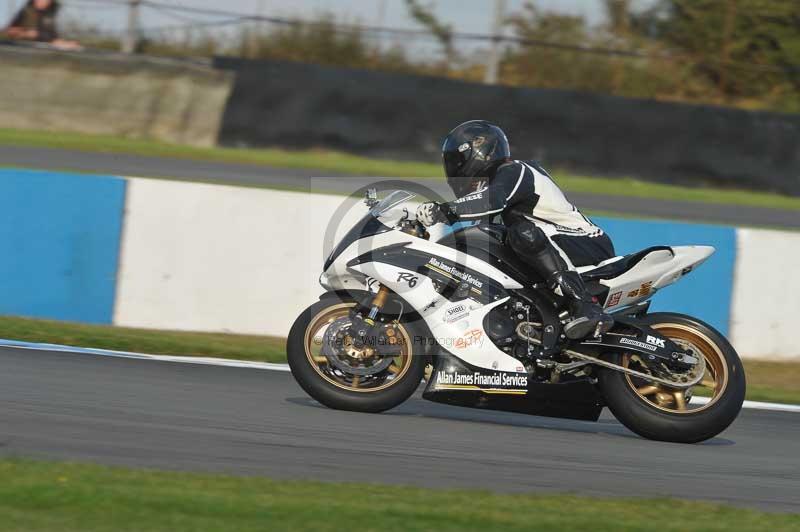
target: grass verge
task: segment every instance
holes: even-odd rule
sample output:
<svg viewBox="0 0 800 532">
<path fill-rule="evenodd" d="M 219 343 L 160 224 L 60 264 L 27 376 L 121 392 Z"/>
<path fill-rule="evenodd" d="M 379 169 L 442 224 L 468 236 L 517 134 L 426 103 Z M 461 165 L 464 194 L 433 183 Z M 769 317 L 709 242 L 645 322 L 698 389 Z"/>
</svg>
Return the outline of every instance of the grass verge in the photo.
<svg viewBox="0 0 800 532">
<path fill-rule="evenodd" d="M 748 383 L 748 389 L 747 398 L 753 400 L 768 401 L 782 403 L 800 404 L 800 363 L 791 362 L 745 361 L 745 371 Z"/>
<path fill-rule="evenodd" d="M 328 150 L 295 151 L 278 149 L 203 148 L 152 141 L 84 134 L 0 129 L 0 144 L 7 145 L 59 148 L 91 152 L 104 152 L 256 165 L 284 168 L 305 169 L 352 175 L 418 178 L 441 177 L 442 172 L 440 164 L 369 158 Z M 694 188 L 654 183 L 627 178 L 616 179 L 579 176 L 553 169 L 559 183 L 566 191 L 627 197 L 651 198 L 796 210 L 800 210 L 800 198 L 742 190 L 711 188 Z"/>
<path fill-rule="evenodd" d="M 368 158 L 330 150 L 317 149 L 313 150 L 255 149 L 212 147 L 198 147 L 146 140 L 132 139 L 110 136 L 55 132 L 0 129 L 0 144 L 65 149 L 89 152 L 112 153 L 121 153 L 145 156 L 160 157 L 283 168 L 318 170 L 334 173 L 371 176 L 432 177 L 441 175 L 441 166 L 436 164 Z"/>
<path fill-rule="evenodd" d="M 286 362 L 285 339 L 272 337 L 177 331 L 163 331 L 76 323 L 1 316 L 0 321 L 0 338 L 30 342 L 45 343 L 154 354 L 214 357 L 253 361 Z"/>
<path fill-rule="evenodd" d="M 285 350 L 285 338 L 218 333 L 181 332 L 80 324 L 67 322 L 0 316 L 0 338 L 14 340 L 157 354 L 192 356 L 205 356 L 244 360 L 282 363 L 286 361 Z M 795 404 L 800 404 L 800 362 L 768 362 L 746 360 L 745 365 L 748 382 L 747 398 L 751 400 Z"/>
<path fill-rule="evenodd" d="M 0 465 L 0 516 L 0 530 L 84 532 L 139 530 L 157 531 L 304 530 L 321 532 L 348 529 L 393 531 L 436 530 L 440 532 L 470 530 L 492 531 L 569 530 L 583 531 L 652 530 L 654 522 L 663 531 L 705 530 L 710 531 L 739 530 L 766 531 L 799 530 L 800 515 L 766 513 L 713 504 L 667 499 L 606 499 L 558 495 L 503 495 L 467 490 L 438 490 L 358 484 L 281 481 L 255 478 L 149 471 L 76 464 L 3 459 Z"/>
</svg>

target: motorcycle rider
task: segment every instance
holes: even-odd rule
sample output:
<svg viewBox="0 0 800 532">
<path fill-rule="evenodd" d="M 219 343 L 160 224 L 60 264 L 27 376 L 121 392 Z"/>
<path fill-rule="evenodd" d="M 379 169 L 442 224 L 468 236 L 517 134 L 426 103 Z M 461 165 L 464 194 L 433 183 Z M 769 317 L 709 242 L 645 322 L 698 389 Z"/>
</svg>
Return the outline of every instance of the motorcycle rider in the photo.
<svg viewBox="0 0 800 532">
<path fill-rule="evenodd" d="M 569 310 L 571 319 L 564 327 L 564 334 L 571 339 L 580 339 L 608 331 L 615 321 L 592 298 L 575 268 L 596 264 L 615 256 L 612 242 L 602 229 L 595 225 L 568 201 L 547 172 L 534 161 L 512 160 L 507 136 L 499 127 L 483 120 L 472 120 L 459 125 L 448 134 L 442 148 L 443 162 L 448 184 L 458 199 L 445 203 L 427 202 L 419 206 L 416 213 L 417 220 L 427 227 L 440 222 L 491 220 L 499 215 L 507 229 L 506 244 L 539 275 L 546 280 L 551 289 L 570 300 Z"/>
</svg>

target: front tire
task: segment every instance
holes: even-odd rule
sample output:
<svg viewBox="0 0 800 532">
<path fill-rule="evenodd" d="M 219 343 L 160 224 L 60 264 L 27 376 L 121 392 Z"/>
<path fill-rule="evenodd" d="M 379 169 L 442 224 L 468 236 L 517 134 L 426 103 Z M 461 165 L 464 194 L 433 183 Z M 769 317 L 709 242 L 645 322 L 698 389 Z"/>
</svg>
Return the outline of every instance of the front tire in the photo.
<svg viewBox="0 0 800 532">
<path fill-rule="evenodd" d="M 400 356 L 395 357 L 385 370 L 370 376 L 349 374 L 331 363 L 321 351 L 320 338 L 324 338 L 326 327 L 336 326 L 337 320 L 344 320 L 356 302 L 350 299 L 324 298 L 307 309 L 299 316 L 291 328 L 287 342 L 287 357 L 293 376 L 301 387 L 313 398 L 324 405 L 335 409 L 375 413 L 391 409 L 407 400 L 417 389 L 424 375 L 426 365 L 425 358 L 421 353 L 415 353 L 415 336 L 408 324 L 398 323 L 395 331 L 400 344 Z"/>
<path fill-rule="evenodd" d="M 672 313 L 654 313 L 643 318 L 643 322 L 683 347 L 703 356 L 706 364 L 706 372 L 700 384 L 687 392 L 668 388 L 610 369 L 603 368 L 599 376 L 599 385 L 609 408 L 616 418 L 632 431 L 648 439 L 681 443 L 696 443 L 712 438 L 726 429 L 737 417 L 742 407 L 746 391 L 746 379 L 740 358 L 728 341 L 712 327 L 691 317 Z M 635 355 L 623 353 L 614 355 L 610 362 L 628 367 L 637 364 Z M 705 393 L 702 399 L 692 393 Z"/>
</svg>

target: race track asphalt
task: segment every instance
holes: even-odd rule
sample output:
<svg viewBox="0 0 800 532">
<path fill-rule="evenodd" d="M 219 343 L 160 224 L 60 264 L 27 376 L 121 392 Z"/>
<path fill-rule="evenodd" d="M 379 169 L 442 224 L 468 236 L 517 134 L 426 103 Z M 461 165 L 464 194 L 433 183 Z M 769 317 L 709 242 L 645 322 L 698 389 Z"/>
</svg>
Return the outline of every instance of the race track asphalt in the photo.
<svg viewBox="0 0 800 532">
<path fill-rule="evenodd" d="M 477 488 L 503 492 L 565 492 L 612 497 L 663 496 L 719 501 L 774 511 L 800 512 L 800 461 L 797 453 L 800 436 L 800 414 L 746 410 L 731 428 L 708 443 L 689 446 L 646 441 L 630 433 L 609 415 L 596 424 L 442 406 L 415 398 L 388 413 L 373 415 L 328 410 L 309 399 L 286 372 L 180 364 L 1 348 L 0 357 L 0 456 L 43 457 L 162 469 L 222 472 L 283 478 L 386 483 L 433 487 Z"/>
<path fill-rule="evenodd" d="M 180 180 L 203 181 L 241 185 L 310 189 L 317 191 L 351 194 L 373 178 L 339 176 L 307 170 L 273 168 L 260 166 L 108 153 L 95 153 L 49 148 L 6 146 L 0 146 L 0 165 L 62 171 L 74 171 L 138 177 L 160 177 Z M 640 198 L 578 193 L 569 193 L 570 200 L 585 211 L 616 213 L 627 215 L 721 224 L 800 229 L 800 216 L 797 211 L 730 205 L 680 201 L 652 198 Z M 443 180 L 420 179 L 416 181 L 446 198 L 452 197 Z M 328 180 L 315 177 L 310 181 L 313 176 L 327 176 Z"/>
</svg>

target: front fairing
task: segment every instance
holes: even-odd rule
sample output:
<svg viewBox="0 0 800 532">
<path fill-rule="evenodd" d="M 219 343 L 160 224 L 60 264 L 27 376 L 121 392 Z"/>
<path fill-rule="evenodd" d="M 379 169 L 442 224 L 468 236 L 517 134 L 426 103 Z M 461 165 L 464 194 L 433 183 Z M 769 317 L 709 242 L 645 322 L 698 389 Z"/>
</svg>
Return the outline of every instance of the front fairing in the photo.
<svg viewBox="0 0 800 532">
<path fill-rule="evenodd" d="M 382 223 L 380 219 L 371 212 L 367 214 L 349 230 L 331 252 L 324 265 L 324 271 L 327 271 L 333 262 L 352 244 L 358 240 L 383 233 L 392 230 L 392 228 Z"/>
<path fill-rule="evenodd" d="M 413 218 L 414 214 L 407 204 L 417 196 L 410 192 L 399 190 L 388 193 L 385 198 L 371 207 L 368 213 L 363 216 L 354 226 L 350 228 L 332 250 L 325 262 L 319 283 L 328 290 L 370 289 L 364 276 L 348 270 L 346 266 L 347 261 L 359 254 L 371 250 L 376 237 L 395 231 L 398 224 L 405 220 Z M 413 237 L 404 233 L 404 241 Z"/>
<path fill-rule="evenodd" d="M 347 232 L 339 243 L 335 246 L 324 265 L 325 272 L 331 265 L 350 245 L 359 240 L 380 234 L 391 230 L 401 220 L 408 219 L 411 215 L 408 209 L 403 206 L 415 197 L 415 193 L 399 190 L 390 193 L 382 200 L 373 205 L 367 214 Z"/>
</svg>

